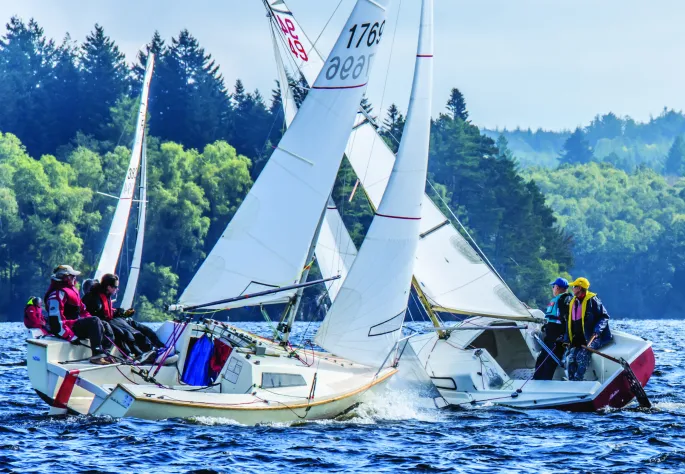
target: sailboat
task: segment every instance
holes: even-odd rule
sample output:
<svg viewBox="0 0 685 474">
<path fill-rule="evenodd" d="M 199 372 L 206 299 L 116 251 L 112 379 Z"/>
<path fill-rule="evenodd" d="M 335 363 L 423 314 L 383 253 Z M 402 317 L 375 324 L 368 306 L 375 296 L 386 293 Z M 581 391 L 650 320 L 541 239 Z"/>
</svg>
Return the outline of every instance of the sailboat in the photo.
<svg viewBox="0 0 685 474">
<path fill-rule="evenodd" d="M 182 355 L 175 366 L 141 367 L 124 363 L 96 368 L 63 361 L 78 359 L 80 348 L 62 344 L 41 351 L 39 344 L 28 351 L 34 373 L 63 371 L 64 382 L 50 386 L 46 379 L 32 383 L 45 399 L 64 404 L 76 412 L 155 419 L 172 417 L 209 416 L 228 418 L 246 424 L 328 418 L 344 412 L 360 402 L 365 392 L 378 389 L 397 372 L 396 363 L 404 314 L 407 306 L 427 165 L 430 113 L 431 67 L 428 60 L 432 55 L 432 1 L 425 1 L 419 50 L 431 53 L 418 54 L 408 124 L 413 133 L 406 133 L 384 197 L 365 240 L 315 339 L 328 353 L 291 348 L 288 338 L 306 277 L 306 268 L 318 240 L 332 187 L 371 67 L 370 56 L 376 53 L 381 37 L 389 0 L 358 0 L 319 77 L 245 200 L 173 309 L 195 313 L 243 306 L 288 303 L 282 337 L 271 341 L 208 318 L 198 323 L 189 318 L 164 323 L 157 333 Z M 181 383 L 178 378 L 192 362 L 191 353 L 201 335 L 210 335 L 223 349 L 213 383 L 199 387 Z"/>
<path fill-rule="evenodd" d="M 523 408 L 557 408 L 577 410 L 596 410 L 607 406 L 623 407 L 635 397 L 635 385 L 645 386 L 654 370 L 655 363 L 650 341 L 614 330 L 614 341 L 601 350 L 612 359 L 593 354 L 584 382 L 563 381 L 564 371 L 558 368 L 553 381 L 530 380 L 540 349 L 533 336 L 543 321 L 543 312 L 528 307 L 517 298 L 474 242 L 467 241 L 455 224 L 460 225 L 453 213 L 450 219 L 426 194 L 423 201 L 419 243 L 414 268 L 413 289 L 436 329 L 411 339 L 408 344 L 418 357 L 421 367 L 442 396 L 435 401 L 437 406 L 505 405 Z M 360 109 L 346 149 L 346 154 L 372 207 L 376 209 L 385 191 L 395 156 L 377 132 L 378 125 Z M 321 56 L 283 0 L 264 0 L 265 7 L 273 18 L 273 30 L 288 47 L 284 48 L 295 68 L 309 85 L 322 66 Z M 461 315 L 468 318 L 456 325 L 445 327 L 440 318 L 441 312 Z M 334 255 L 347 246 L 339 239 L 328 244 Z M 297 33 L 298 45 L 293 45 L 290 31 Z M 331 276 L 326 267 L 321 265 L 323 277 Z M 632 389 L 627 367 L 635 376 Z"/>
</svg>

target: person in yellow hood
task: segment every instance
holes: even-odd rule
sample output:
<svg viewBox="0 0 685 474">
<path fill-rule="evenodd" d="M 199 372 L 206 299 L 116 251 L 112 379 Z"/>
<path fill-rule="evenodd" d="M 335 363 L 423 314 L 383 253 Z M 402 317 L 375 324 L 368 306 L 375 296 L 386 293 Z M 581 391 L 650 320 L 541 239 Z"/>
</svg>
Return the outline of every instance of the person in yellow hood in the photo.
<svg viewBox="0 0 685 474">
<path fill-rule="evenodd" d="M 609 328 L 609 314 L 596 294 L 589 291 L 590 283 L 586 278 L 581 277 L 570 283 L 574 295 L 569 304 L 569 312 L 568 323 L 565 341 L 569 348 L 566 358 L 566 364 L 569 380 L 579 381 L 583 380 L 592 354 L 582 346 L 598 349 L 610 342 L 613 338 Z"/>
</svg>

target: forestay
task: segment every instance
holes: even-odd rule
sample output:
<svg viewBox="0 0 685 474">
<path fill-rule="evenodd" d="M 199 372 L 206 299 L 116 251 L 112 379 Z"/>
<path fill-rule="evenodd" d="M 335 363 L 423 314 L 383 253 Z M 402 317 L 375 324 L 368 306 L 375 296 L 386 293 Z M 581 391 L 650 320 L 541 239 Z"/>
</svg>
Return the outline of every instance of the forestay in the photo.
<svg viewBox="0 0 685 474">
<path fill-rule="evenodd" d="M 340 275 L 340 279 L 327 282 L 326 284 L 330 301 L 334 300 L 358 252 L 351 238 L 333 201 L 329 200 L 315 247 L 315 254 L 319 268 L 324 278 Z M 281 93 L 281 101 L 284 112 L 286 127 L 289 127 L 297 112 L 297 108 L 292 90 L 289 84 L 276 36 L 272 28 L 271 31 Z M 272 14 L 272 27 L 279 27 L 274 14 Z"/>
<path fill-rule="evenodd" d="M 148 101 L 149 89 L 154 66 L 154 54 L 150 53 L 148 57 L 141 95 L 141 99 L 137 119 L 133 147 L 129 164 L 125 179 L 114 214 L 113 219 L 95 275 L 95 278 L 99 280 L 104 273 L 114 273 L 118 262 L 126 231 L 140 163 Z"/>
<path fill-rule="evenodd" d="M 383 197 L 363 243 L 349 273 L 316 336 L 316 343 L 332 353 L 369 366 L 378 367 L 386 360 L 400 337 L 412 281 L 414 257 L 419 237 L 419 225 L 426 178 L 430 132 L 432 87 L 433 35 L 432 0 L 423 0 L 415 69 L 405 128 L 397 157 Z"/>
<path fill-rule="evenodd" d="M 120 305 L 121 308 L 127 309 L 132 307 L 140 272 L 144 239 L 146 216 L 147 196 L 146 192 L 147 186 L 147 157 L 146 152 L 147 148 L 146 141 L 146 136 L 143 140 L 142 151 L 140 181 L 138 225 L 136 240 L 131 266 L 124 293 Z"/>
<path fill-rule="evenodd" d="M 435 310 L 469 314 L 517 317 L 531 317 L 527 309 L 491 269 L 428 196 L 424 195 L 422 206 L 423 210 L 414 273 L 422 291 Z M 346 154 L 372 205 L 377 208 L 385 191 L 395 158 L 392 151 L 378 134 L 375 127 L 359 113 L 346 148 Z M 280 11 L 287 12 L 287 16 L 309 54 L 309 67 L 300 70 L 309 84 L 317 72 L 312 67 L 317 51 L 310 43 L 293 15 L 282 0 L 278 0 Z"/>
<path fill-rule="evenodd" d="M 378 27 L 385 22 L 387 0 L 358 0 L 325 65 L 291 125 L 228 226 L 180 298 L 180 306 L 200 304 L 298 282 L 310 247 L 334 182 L 358 105 L 366 86 L 376 50 L 381 39 Z M 281 302 L 292 296 L 291 292 L 243 300 L 223 307 L 232 307 Z M 365 31 L 360 25 L 368 23 L 377 27 Z"/>
</svg>

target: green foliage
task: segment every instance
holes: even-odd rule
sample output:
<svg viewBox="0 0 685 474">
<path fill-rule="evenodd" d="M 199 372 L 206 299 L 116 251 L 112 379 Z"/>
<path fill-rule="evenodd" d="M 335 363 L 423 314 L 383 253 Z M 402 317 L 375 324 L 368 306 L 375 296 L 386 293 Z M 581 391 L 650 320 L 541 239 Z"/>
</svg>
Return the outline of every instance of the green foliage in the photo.
<svg viewBox="0 0 685 474">
<path fill-rule="evenodd" d="M 623 317 L 660 317 L 677 316 L 682 307 L 682 289 L 685 283 L 685 276 L 679 268 L 685 258 L 685 250 L 681 242 L 685 209 L 685 181 L 681 180 L 671 187 L 658 173 L 641 166 L 631 175 L 608 164 L 591 164 L 563 167 L 557 170 L 533 169 L 525 175 L 534 180 L 546 194 L 548 203 L 554 210 L 562 226 L 573 239 L 576 262 L 569 272 L 575 277 L 586 276 L 607 305 L 611 314 Z"/>
</svg>

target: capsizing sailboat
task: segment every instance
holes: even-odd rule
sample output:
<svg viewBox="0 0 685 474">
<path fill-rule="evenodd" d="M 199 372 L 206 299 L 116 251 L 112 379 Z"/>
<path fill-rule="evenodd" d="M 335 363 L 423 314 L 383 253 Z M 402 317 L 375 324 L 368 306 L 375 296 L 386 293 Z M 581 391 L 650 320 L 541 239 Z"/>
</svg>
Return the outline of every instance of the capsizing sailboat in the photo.
<svg viewBox="0 0 685 474">
<path fill-rule="evenodd" d="M 625 406 L 635 397 L 636 387 L 631 387 L 631 377 L 626 367 L 635 375 L 634 384 L 645 386 L 653 372 L 655 363 L 650 341 L 614 330 L 614 340 L 601 351 L 614 360 L 594 354 L 584 382 L 563 381 L 564 371 L 558 368 L 553 381 L 531 380 L 540 348 L 532 336 L 543 321 L 542 311 L 529 308 L 516 297 L 474 242 L 469 243 L 455 225 L 460 223 L 452 213 L 451 220 L 426 194 L 423 201 L 419 243 L 414 268 L 413 287 L 420 303 L 437 329 L 411 339 L 408 343 L 418 359 L 421 368 L 442 396 L 435 401 L 438 406 L 506 405 L 521 408 L 557 408 L 575 410 L 590 410 Z M 360 109 L 346 149 L 346 154 L 372 207 L 376 209 L 385 191 L 395 157 L 378 133 L 376 124 Z M 309 85 L 322 66 L 321 56 L 283 0 L 263 0 L 275 19 L 273 30 L 289 47 L 287 33 L 291 28 L 298 32 L 298 47 L 284 48 L 295 68 Z M 440 318 L 441 312 L 462 315 L 468 318 L 455 326 L 445 327 Z M 327 245 L 333 255 L 348 247 L 341 238 L 347 233 L 338 231 L 338 238 Z M 325 265 L 320 265 L 324 278 L 330 275 Z"/>
<path fill-rule="evenodd" d="M 163 324 L 157 335 L 170 342 L 181 356 L 176 366 L 138 367 L 131 364 L 90 368 L 61 364 L 76 387 L 68 398 L 60 394 L 65 383 L 46 387 L 45 398 L 55 397 L 77 412 L 158 419 L 171 417 L 210 416 L 228 418 L 247 424 L 333 417 L 358 404 L 364 393 L 382 386 L 397 370 L 394 365 L 408 297 L 426 171 L 430 115 L 430 71 L 417 60 L 412 97 L 412 133 L 407 133 L 402 160 L 398 159 L 384 199 L 361 248 L 317 336 L 317 342 L 331 353 L 292 349 L 287 341 L 306 277 L 306 269 L 319 236 L 330 193 L 383 30 L 389 0 L 358 0 L 321 73 L 261 174 L 215 246 L 175 305 L 180 311 L 193 312 L 286 302 L 289 308 L 278 340 L 268 340 L 211 319 L 193 323 L 189 318 Z M 192 363 L 192 350 L 208 333 L 221 348 L 209 366 L 215 371 L 212 383 L 196 387 L 182 382 L 179 377 Z M 77 357 L 78 349 L 60 345 L 62 352 L 49 354 L 44 365 Z M 30 352 L 42 361 L 46 353 Z M 420 49 L 433 41 L 421 41 Z"/>
</svg>

